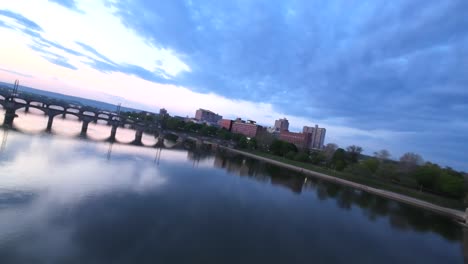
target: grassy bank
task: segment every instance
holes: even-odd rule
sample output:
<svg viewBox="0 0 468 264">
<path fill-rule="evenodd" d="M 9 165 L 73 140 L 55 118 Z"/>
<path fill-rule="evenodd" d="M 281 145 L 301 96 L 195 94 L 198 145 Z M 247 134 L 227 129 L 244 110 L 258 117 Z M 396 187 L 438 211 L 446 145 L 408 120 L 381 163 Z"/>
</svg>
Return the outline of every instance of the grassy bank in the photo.
<svg viewBox="0 0 468 264">
<path fill-rule="evenodd" d="M 429 193 L 413 189 L 398 185 L 389 181 L 374 177 L 369 177 L 359 176 L 343 172 L 336 171 L 311 164 L 287 159 L 286 158 L 259 151 L 245 150 L 241 150 L 261 157 L 270 159 L 287 164 L 303 168 L 309 170 L 325 174 L 343 179 L 375 188 L 393 192 L 419 199 L 430 203 L 449 208 L 464 210 L 465 207 L 462 201 L 445 197 L 439 196 Z"/>
</svg>

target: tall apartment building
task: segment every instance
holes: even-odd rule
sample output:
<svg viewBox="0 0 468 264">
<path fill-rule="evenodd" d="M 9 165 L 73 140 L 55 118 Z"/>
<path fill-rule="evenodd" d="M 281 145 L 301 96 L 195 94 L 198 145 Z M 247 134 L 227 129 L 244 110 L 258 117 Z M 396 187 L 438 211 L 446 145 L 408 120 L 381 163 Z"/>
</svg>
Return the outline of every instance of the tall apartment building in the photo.
<svg viewBox="0 0 468 264">
<path fill-rule="evenodd" d="M 262 126 L 257 125 L 255 121 L 250 120 L 246 121 L 244 121 L 239 118 L 238 118 L 232 123 L 231 132 L 234 133 L 241 134 L 251 138 L 256 137 L 257 135 L 265 130 Z"/>
<path fill-rule="evenodd" d="M 196 120 L 211 123 L 216 123 L 223 118 L 222 117 L 222 116 L 215 113 L 209 110 L 202 109 L 198 109 L 197 111 L 196 109 L 195 118 Z"/>
<path fill-rule="evenodd" d="M 324 145 L 324 141 L 326 133 L 326 129 L 324 128 L 319 128 L 316 124 L 315 127 L 311 127 L 305 126 L 303 128 L 303 133 L 307 133 L 311 134 L 311 139 L 310 144 L 308 148 L 311 149 L 322 149 Z"/>
<path fill-rule="evenodd" d="M 304 149 L 309 148 L 312 134 L 310 133 L 300 133 L 290 132 L 286 130 L 284 130 L 280 132 L 279 139 L 293 144 L 299 149 Z"/>
<path fill-rule="evenodd" d="M 282 118 L 282 119 L 275 120 L 275 122 L 274 127 L 275 131 L 288 131 L 289 127 L 289 123 L 287 119 L 286 118 Z"/>
</svg>

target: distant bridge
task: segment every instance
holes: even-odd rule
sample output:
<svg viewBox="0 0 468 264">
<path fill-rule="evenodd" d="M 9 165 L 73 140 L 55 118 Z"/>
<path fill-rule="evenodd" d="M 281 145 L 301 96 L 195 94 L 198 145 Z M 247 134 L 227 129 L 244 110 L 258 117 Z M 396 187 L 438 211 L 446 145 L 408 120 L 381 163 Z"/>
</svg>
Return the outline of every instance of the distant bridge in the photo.
<svg viewBox="0 0 468 264">
<path fill-rule="evenodd" d="M 80 137 L 86 138 L 88 127 L 91 122 L 96 123 L 100 120 L 105 121 L 108 126 L 111 126 L 111 131 L 109 136 L 105 141 L 115 142 L 118 128 L 127 126 L 135 130 L 135 139 L 129 144 L 138 145 L 143 145 L 142 140 L 143 132 L 150 132 L 158 136 L 158 141 L 153 147 L 157 146 L 162 147 L 164 136 L 170 134 L 178 136 L 174 146 L 186 146 L 194 143 L 197 148 L 205 144 L 216 146 L 220 144 L 224 144 L 224 141 L 181 132 L 168 131 L 168 130 L 163 131 L 158 120 L 152 122 L 140 120 L 115 112 L 107 111 L 91 107 L 82 106 L 59 100 L 52 99 L 44 96 L 20 93 L 10 89 L 0 89 L 0 105 L 5 109 L 5 116 L 3 126 L 12 129 L 14 120 L 17 116 L 16 111 L 23 109 L 28 112 L 32 109 L 37 109 L 43 112 L 48 118 L 47 126 L 45 131 L 51 133 L 54 119 L 58 116 L 65 118 L 67 114 L 77 117 L 82 123 Z"/>
<path fill-rule="evenodd" d="M 120 127 L 130 126 L 131 128 L 136 130 L 135 135 L 135 139 L 130 143 L 136 145 L 142 145 L 142 137 L 144 131 L 149 131 L 156 132 L 160 128 L 159 121 L 154 121 L 150 122 L 136 119 L 114 112 L 107 111 L 91 107 L 86 107 L 68 103 L 60 100 L 51 99 L 46 97 L 19 93 L 8 90 L 0 89 L 0 105 L 5 109 L 5 116 L 3 124 L 4 127 L 12 128 L 14 120 L 17 116 L 16 111 L 23 108 L 26 113 L 32 108 L 37 109 L 43 112 L 48 119 L 46 131 L 50 132 L 53 126 L 54 117 L 61 116 L 72 115 L 77 117 L 82 123 L 80 137 L 86 137 L 89 123 L 94 122 L 95 124 L 99 120 L 105 121 L 111 127 L 111 132 L 107 140 L 114 143 L 117 130 Z"/>
</svg>

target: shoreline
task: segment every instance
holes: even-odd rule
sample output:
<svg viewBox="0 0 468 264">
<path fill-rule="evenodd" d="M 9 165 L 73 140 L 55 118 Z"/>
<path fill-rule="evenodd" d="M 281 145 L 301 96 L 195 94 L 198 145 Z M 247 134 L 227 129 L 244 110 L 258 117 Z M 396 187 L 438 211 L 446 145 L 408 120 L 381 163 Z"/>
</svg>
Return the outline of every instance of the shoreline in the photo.
<svg viewBox="0 0 468 264">
<path fill-rule="evenodd" d="M 466 227 L 468 216 L 465 212 L 458 210 L 444 207 L 430 203 L 425 201 L 401 194 L 371 187 L 365 185 L 322 173 L 314 171 L 297 166 L 288 164 L 268 158 L 259 156 L 251 153 L 227 147 L 223 146 L 217 146 L 220 148 L 235 153 L 239 154 L 278 166 L 298 172 L 302 173 L 308 176 L 312 176 L 326 181 L 364 191 L 371 194 L 419 208 L 431 211 L 431 212 L 452 218 Z"/>
</svg>

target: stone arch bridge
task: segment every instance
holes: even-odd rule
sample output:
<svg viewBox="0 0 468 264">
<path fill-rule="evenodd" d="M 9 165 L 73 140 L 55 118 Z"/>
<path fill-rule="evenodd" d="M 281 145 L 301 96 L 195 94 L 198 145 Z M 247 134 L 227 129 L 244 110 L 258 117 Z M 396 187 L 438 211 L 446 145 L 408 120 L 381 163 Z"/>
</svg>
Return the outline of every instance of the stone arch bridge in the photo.
<svg viewBox="0 0 468 264">
<path fill-rule="evenodd" d="M 16 111 L 23 108 L 26 113 L 32 108 L 37 109 L 43 112 L 48 119 L 46 131 L 50 132 L 53 126 L 54 117 L 61 116 L 72 115 L 77 117 L 82 123 L 80 137 L 86 137 L 89 123 L 94 122 L 95 124 L 99 120 L 105 121 L 108 125 L 112 126 L 111 132 L 109 136 L 108 141 L 114 142 L 118 127 L 129 127 L 135 130 L 135 138 L 131 143 L 137 145 L 142 145 L 142 141 L 143 132 L 157 133 L 160 127 L 159 123 L 156 121 L 151 122 L 140 120 L 117 113 L 103 110 L 97 108 L 77 105 L 60 100 L 53 99 L 37 95 L 24 94 L 20 93 L 16 93 L 6 90 L 0 90 L 0 105 L 5 109 L 5 116 L 3 124 L 4 127 L 12 128 L 14 120 L 17 116 Z"/>
</svg>

